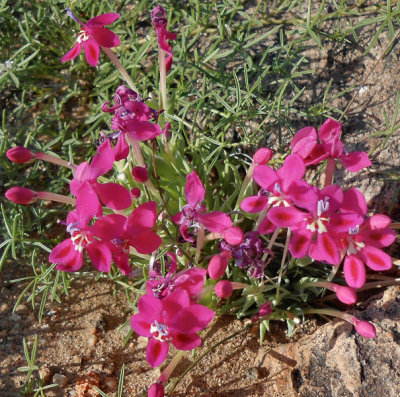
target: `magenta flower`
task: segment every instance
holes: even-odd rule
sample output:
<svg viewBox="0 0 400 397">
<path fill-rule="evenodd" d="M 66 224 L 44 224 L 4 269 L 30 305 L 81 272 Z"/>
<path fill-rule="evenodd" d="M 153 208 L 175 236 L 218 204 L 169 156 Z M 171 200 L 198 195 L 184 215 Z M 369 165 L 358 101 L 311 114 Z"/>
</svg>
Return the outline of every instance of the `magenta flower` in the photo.
<svg viewBox="0 0 400 397">
<path fill-rule="evenodd" d="M 122 215 L 117 214 L 113 214 L 105 216 L 95 222 L 91 229 L 93 235 L 104 241 L 108 241 L 114 263 L 118 266 L 122 273 L 126 275 L 131 273 L 129 262 L 129 247 L 132 246 L 141 254 L 149 254 L 156 250 L 161 245 L 162 241 L 160 237 L 152 230 L 157 219 L 156 202 L 147 202 L 136 208 L 128 218 Z"/>
<path fill-rule="evenodd" d="M 94 238 L 92 232 L 92 228 L 88 226 L 86 217 L 83 222 L 79 217 L 77 211 L 71 211 L 68 215 L 66 223 L 68 232 L 72 236 L 54 247 L 49 257 L 49 262 L 58 264 L 56 269 L 62 271 L 77 271 L 83 266 L 84 256 L 84 251 L 86 251 L 92 263 L 97 270 L 104 272 L 109 272 L 111 263 L 111 253 L 107 244 Z"/>
<path fill-rule="evenodd" d="M 106 13 L 90 19 L 85 24 L 67 7 L 67 13 L 73 20 L 82 26 L 77 39 L 76 44 L 68 53 L 64 55 L 61 61 L 63 63 L 77 57 L 81 51 L 83 45 L 83 47 L 86 59 L 89 64 L 93 66 L 97 66 L 100 53 L 100 47 L 110 48 L 118 46 L 120 43 L 118 36 L 104 26 L 111 24 L 121 16 L 116 13 Z"/>
<path fill-rule="evenodd" d="M 201 345 L 201 339 L 197 333 L 207 327 L 214 316 L 214 312 L 206 307 L 192 302 L 186 289 L 178 289 L 163 299 L 158 299 L 151 294 L 142 295 L 138 303 L 139 313 L 131 317 L 131 325 L 135 332 L 142 336 L 150 338 L 146 350 L 146 358 L 151 367 L 156 367 L 162 364 L 167 356 L 170 342 L 178 349 L 188 351 L 193 349 Z"/>
<path fill-rule="evenodd" d="M 239 229 L 232 226 L 232 222 L 229 216 L 222 212 L 216 211 L 205 213 L 206 209 L 204 204 L 202 202 L 205 196 L 205 190 L 201 181 L 196 171 L 193 171 L 187 175 L 187 182 L 185 186 L 185 196 L 188 203 L 182 209 L 182 211 L 172 217 L 172 219 L 175 223 L 180 224 L 180 232 L 185 241 L 194 242 L 193 234 L 190 233 L 189 229 L 191 228 L 195 230 L 201 225 L 212 232 L 224 234 L 225 233 L 235 241 L 240 240 L 238 237 Z"/>
<path fill-rule="evenodd" d="M 318 135 L 314 127 L 306 127 L 298 131 L 292 140 L 291 144 L 292 152 L 297 154 L 303 158 L 305 165 L 316 164 L 328 158 L 333 159 L 339 159 L 347 170 L 351 172 L 356 172 L 364 168 L 372 165 L 367 153 L 359 151 L 355 151 L 347 154 L 343 149 L 343 145 L 340 139 L 342 124 L 330 118 L 319 128 Z"/>
<path fill-rule="evenodd" d="M 160 48 L 165 51 L 168 55 L 166 62 L 166 71 L 168 72 L 171 67 L 172 63 L 172 52 L 171 45 L 166 40 L 176 40 L 177 36 L 177 33 L 172 33 L 167 30 L 167 24 L 166 13 L 164 9 L 158 4 L 157 7 L 152 10 L 152 20 L 155 31 L 156 31 L 158 43 Z"/>
<path fill-rule="evenodd" d="M 112 169 L 114 162 L 114 154 L 109 141 L 107 139 L 98 149 L 98 153 L 95 155 L 90 164 L 83 162 L 76 168 L 74 177 L 70 184 L 70 190 L 76 197 L 76 206 L 79 217 L 83 223 L 86 223 L 95 216 L 101 216 L 102 212 L 102 208 L 100 201 L 105 205 L 114 210 L 121 210 L 127 208 L 131 205 L 131 195 L 128 189 L 121 185 L 116 183 L 106 183 L 102 184 L 97 181 L 98 177 Z"/>
</svg>

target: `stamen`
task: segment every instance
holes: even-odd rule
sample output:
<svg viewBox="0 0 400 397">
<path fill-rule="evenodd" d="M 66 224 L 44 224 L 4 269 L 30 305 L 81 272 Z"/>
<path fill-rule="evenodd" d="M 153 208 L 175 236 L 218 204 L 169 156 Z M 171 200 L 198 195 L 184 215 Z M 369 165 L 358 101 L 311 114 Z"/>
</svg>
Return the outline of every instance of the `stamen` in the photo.
<svg viewBox="0 0 400 397">
<path fill-rule="evenodd" d="M 356 227 L 350 228 L 349 229 L 349 234 L 354 235 L 358 234 L 359 232 L 359 225 L 354 226 Z"/>
<path fill-rule="evenodd" d="M 153 334 L 154 338 L 162 342 L 166 340 L 166 338 L 168 335 L 169 334 L 167 326 L 163 324 L 158 323 L 158 322 L 156 319 L 152 325 L 151 323 L 150 333 Z"/>
</svg>

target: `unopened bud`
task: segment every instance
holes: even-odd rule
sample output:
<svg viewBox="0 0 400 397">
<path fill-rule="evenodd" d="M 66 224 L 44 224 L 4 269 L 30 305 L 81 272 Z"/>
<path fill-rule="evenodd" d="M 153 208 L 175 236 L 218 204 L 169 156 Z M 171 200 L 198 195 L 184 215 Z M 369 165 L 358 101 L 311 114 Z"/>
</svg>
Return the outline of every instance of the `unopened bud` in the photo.
<svg viewBox="0 0 400 397">
<path fill-rule="evenodd" d="M 145 167 L 137 166 L 132 170 L 132 175 L 136 182 L 144 183 L 149 179 L 148 177 L 148 173 Z"/>
<path fill-rule="evenodd" d="M 35 154 L 25 147 L 19 146 L 7 150 L 6 155 L 10 161 L 21 164 L 23 163 L 27 163 L 34 160 L 35 158 Z"/>
<path fill-rule="evenodd" d="M 6 191 L 5 195 L 7 199 L 15 203 L 19 204 L 28 205 L 34 203 L 38 198 L 37 194 L 35 191 L 22 187 L 14 187 Z"/>
<path fill-rule="evenodd" d="M 136 199 L 140 197 L 141 193 L 141 190 L 139 188 L 135 187 L 136 188 L 131 189 L 131 194 L 132 198 Z"/>
<path fill-rule="evenodd" d="M 220 280 L 215 286 L 215 291 L 216 295 L 220 298 L 227 298 L 231 296 L 233 291 L 233 288 L 232 283 L 226 280 Z"/>
<path fill-rule="evenodd" d="M 257 150 L 253 157 L 254 162 L 258 165 L 266 165 L 271 159 L 273 155 L 273 151 L 271 149 L 267 148 L 262 148 L 258 150 Z"/>
</svg>

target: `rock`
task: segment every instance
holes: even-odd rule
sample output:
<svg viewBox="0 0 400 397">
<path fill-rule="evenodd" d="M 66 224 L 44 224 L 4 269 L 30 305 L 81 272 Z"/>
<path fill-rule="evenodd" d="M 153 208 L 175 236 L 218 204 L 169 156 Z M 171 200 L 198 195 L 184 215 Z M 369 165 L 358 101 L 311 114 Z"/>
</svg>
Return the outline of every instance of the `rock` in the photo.
<svg viewBox="0 0 400 397">
<path fill-rule="evenodd" d="M 261 377 L 259 369 L 255 367 L 251 367 L 251 368 L 246 369 L 246 375 L 248 379 L 253 380 L 259 379 Z"/>
<path fill-rule="evenodd" d="M 19 321 L 21 318 L 21 316 L 15 312 L 13 312 L 10 317 L 11 320 L 14 321 Z"/>
<path fill-rule="evenodd" d="M 52 376 L 53 372 L 50 367 L 49 367 L 45 365 L 39 371 L 39 375 L 44 384 L 47 384 L 50 380 Z"/>
<path fill-rule="evenodd" d="M 31 309 L 32 308 L 25 304 L 19 304 L 15 310 L 15 312 L 19 315 L 28 314 Z"/>
<path fill-rule="evenodd" d="M 116 391 L 117 387 L 118 387 L 118 383 L 116 379 L 112 377 L 106 377 L 104 381 L 104 384 L 109 391 Z"/>
<path fill-rule="evenodd" d="M 400 379 L 397 368 L 400 361 L 400 306 L 396 299 L 400 290 L 399 286 L 387 288 L 382 298 L 372 298 L 367 302 L 366 309 L 351 313 L 362 320 L 373 320 L 377 330 L 377 337 L 373 339 L 367 339 L 356 333 L 352 325 L 340 320 L 331 322 L 319 328 L 311 335 L 304 335 L 298 341 L 277 346 L 272 349 L 261 351 L 256 359 L 254 364 L 267 368 L 269 373 L 286 373 L 285 377 L 275 379 L 279 388 L 279 381 L 286 382 L 291 381 L 293 389 L 302 397 L 353 397 L 385 395 L 390 396 L 400 396 Z"/>
<path fill-rule="evenodd" d="M 58 386 L 63 388 L 64 387 L 67 385 L 68 381 L 66 376 L 58 373 L 55 373 L 52 379 L 52 383 L 57 384 Z"/>
<path fill-rule="evenodd" d="M 96 335 L 91 335 L 87 340 L 88 346 L 94 346 L 97 342 L 98 339 Z"/>
</svg>

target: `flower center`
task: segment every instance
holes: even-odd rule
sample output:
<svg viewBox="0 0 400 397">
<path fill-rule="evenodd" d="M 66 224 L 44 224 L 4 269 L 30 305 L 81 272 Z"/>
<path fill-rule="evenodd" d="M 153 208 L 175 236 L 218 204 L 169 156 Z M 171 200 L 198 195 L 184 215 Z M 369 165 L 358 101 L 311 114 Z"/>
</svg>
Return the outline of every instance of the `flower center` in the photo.
<svg viewBox="0 0 400 397">
<path fill-rule="evenodd" d="M 71 239 L 75 247 L 76 252 L 77 251 L 82 252 L 83 248 L 91 242 L 89 237 L 86 232 L 76 231 L 74 231 L 71 235 Z"/>
<path fill-rule="evenodd" d="M 86 31 L 83 28 L 79 33 L 76 41 L 78 42 L 76 43 L 81 43 L 88 40 L 89 38 L 89 36 L 88 36 Z"/>
<path fill-rule="evenodd" d="M 169 333 L 168 331 L 168 327 L 166 325 L 158 323 L 158 321 L 156 320 L 151 324 L 150 331 L 154 338 L 162 342 L 167 340 L 167 337 Z"/>
</svg>

